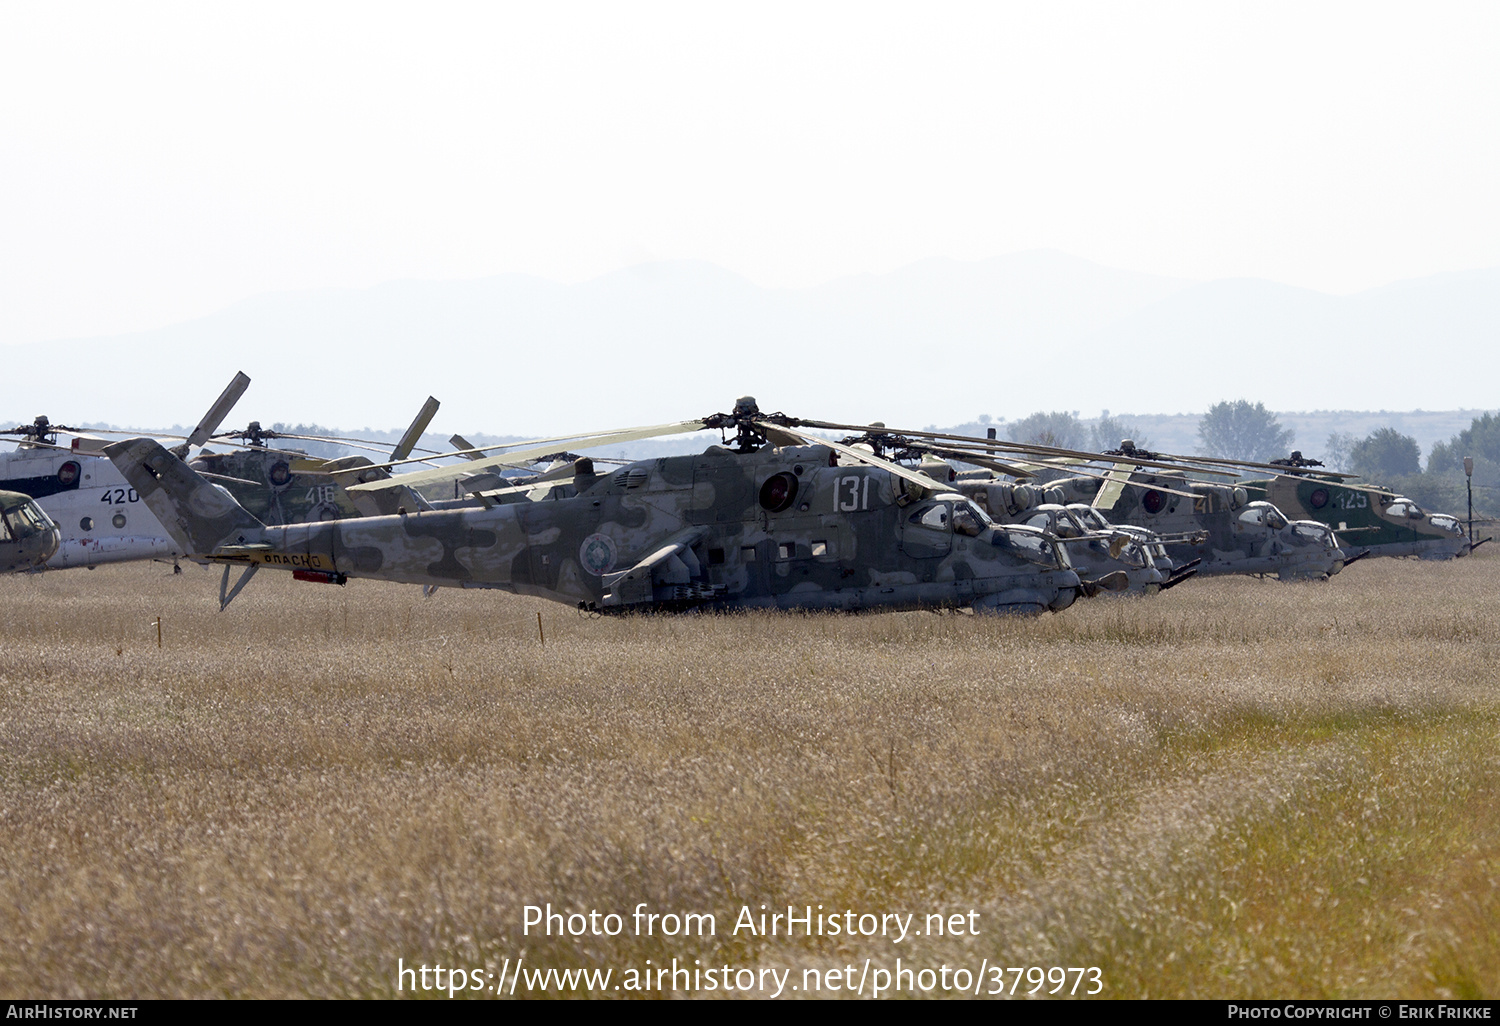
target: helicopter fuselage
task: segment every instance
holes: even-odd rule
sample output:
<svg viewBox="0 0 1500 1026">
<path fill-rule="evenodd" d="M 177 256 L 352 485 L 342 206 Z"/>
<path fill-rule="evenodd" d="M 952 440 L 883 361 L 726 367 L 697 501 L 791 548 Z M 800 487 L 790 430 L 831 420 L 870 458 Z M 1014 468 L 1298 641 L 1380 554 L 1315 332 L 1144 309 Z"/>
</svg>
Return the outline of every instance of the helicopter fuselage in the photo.
<svg viewBox="0 0 1500 1026">
<path fill-rule="evenodd" d="M 119 470 L 107 459 L 95 453 L 22 443 L 17 449 L 0 453 L 0 488 L 30 495 L 58 527 L 60 541 L 54 552 L 40 568 L 49 570 L 146 559 L 174 559 L 184 554 Z"/>
<path fill-rule="evenodd" d="M 1365 487 L 1350 487 L 1332 479 L 1299 475 L 1283 475 L 1272 479 L 1248 481 L 1243 486 L 1253 498 L 1266 498 L 1291 515 L 1313 520 L 1329 525 L 1349 549 L 1368 549 L 1371 556 L 1413 556 L 1430 560 L 1452 559 L 1469 553 L 1469 541 L 1460 521 L 1451 515 L 1427 513 L 1408 498 Z"/>
<path fill-rule="evenodd" d="M 59 541 L 58 527 L 28 495 L 10 491 L 0 491 L 0 573 L 11 573 L 36 569 L 56 552 Z"/>
<path fill-rule="evenodd" d="M 970 607 L 979 612 L 1036 612 L 1066 608 L 1079 595 L 1080 583 L 1065 554 L 1034 528 L 994 526 L 971 502 L 954 493 L 912 496 L 913 489 L 880 468 L 840 465 L 832 449 L 816 444 L 742 452 L 716 446 L 699 455 L 636 462 L 604 476 L 581 472 L 526 501 L 276 527 L 264 526 L 154 443 L 138 439 L 111 446 L 110 453 L 151 506 L 181 530 L 195 555 L 218 561 L 295 570 L 304 579 L 372 578 L 425 585 L 503 589 L 604 612 L 688 608 L 878 609 Z"/>
</svg>

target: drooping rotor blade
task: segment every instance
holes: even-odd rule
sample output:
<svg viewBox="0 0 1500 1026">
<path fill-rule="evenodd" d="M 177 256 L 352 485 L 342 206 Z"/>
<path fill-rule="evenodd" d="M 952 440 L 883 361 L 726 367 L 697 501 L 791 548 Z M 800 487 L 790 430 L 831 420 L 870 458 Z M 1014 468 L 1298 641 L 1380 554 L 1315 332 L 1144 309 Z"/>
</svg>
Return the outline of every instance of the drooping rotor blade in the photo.
<svg viewBox="0 0 1500 1026">
<path fill-rule="evenodd" d="M 416 417 L 391 452 L 391 459 L 396 461 L 405 460 L 413 450 L 438 410 L 440 403 L 433 397 L 429 396 Z"/>
<path fill-rule="evenodd" d="M 1099 490 L 1091 504 L 1096 509 L 1112 509 L 1123 494 L 1125 487 L 1129 480 L 1130 469 L 1122 467 L 1118 467 L 1108 472 L 1105 476 L 1105 484 Z"/>
<path fill-rule="evenodd" d="M 449 442 L 457 449 L 464 452 L 464 458 L 472 460 L 481 458 L 472 443 L 462 436 L 456 433 L 450 437 Z"/>
<path fill-rule="evenodd" d="M 235 376 L 184 442 L 173 450 L 181 449 L 184 453 L 193 448 L 201 446 L 211 438 L 222 422 L 249 386 L 251 379 L 242 372 L 237 372 Z"/>
<path fill-rule="evenodd" d="M 531 446 L 459 465 L 438 467 L 397 476 L 391 479 L 350 486 L 349 491 L 378 491 L 397 484 L 412 487 L 440 482 L 449 482 L 459 477 L 490 467 L 521 466 L 557 451 L 557 443 L 564 442 L 575 448 L 586 448 L 648 439 L 670 435 L 697 432 L 705 429 L 701 419 L 587 435 L 576 434 L 535 440 L 529 443 L 515 443 Z M 378 470 L 398 464 L 374 465 Z M 442 454 L 450 457 L 459 453 Z"/>
<path fill-rule="evenodd" d="M 1038 463 L 1054 465 L 1054 469 L 1084 463 L 1111 462 L 1122 458 L 1115 454 L 1095 453 L 1022 443 L 970 439 L 964 447 L 989 451 L 1014 453 L 1035 456 Z M 1227 469 L 1218 469 L 1195 462 L 1192 458 L 1172 459 L 1155 459 L 1133 455 L 1128 457 L 1130 462 L 1141 467 L 1173 471 L 1187 471 L 1215 477 L 1234 478 L 1241 475 Z"/>
<path fill-rule="evenodd" d="M 1028 443 L 1021 443 L 998 439 L 981 439 L 970 436 L 939 432 L 892 428 L 880 425 L 855 425 L 797 419 L 797 426 L 865 433 L 906 436 L 947 441 L 965 448 L 989 454 L 1004 453 L 1024 454 L 1042 458 L 1069 458 L 1096 461 L 1113 459 L 1109 455 Z M 1183 462 L 1194 462 L 1194 457 L 1168 457 L 1169 461 L 1157 462 L 1144 457 L 1131 459 L 1140 465 L 1170 470 L 1184 469 Z M 1231 472 L 1204 467 L 1194 467 L 1198 472 L 1226 477 L 1239 476 Z"/>
<path fill-rule="evenodd" d="M 1269 471 L 1278 475 L 1298 477 L 1324 477 L 1342 480 L 1360 476 L 1318 468 L 1297 467 L 1287 464 L 1267 463 L 1218 457 L 1196 456 L 1181 456 L 1173 454 L 1155 454 L 1164 460 Z"/>
<path fill-rule="evenodd" d="M 387 443 L 368 443 L 347 438 L 289 433 L 268 430 L 261 433 L 263 438 L 273 440 L 291 439 L 291 440 L 335 443 L 363 449 L 384 455 L 388 453 Z M 264 451 L 265 445 L 235 443 L 229 439 L 240 437 L 240 433 L 233 432 L 225 435 L 218 436 L 211 440 L 213 444 L 230 449 Z"/>
<path fill-rule="evenodd" d="M 1118 481 L 1122 487 L 1133 487 L 1153 490 L 1186 498 L 1199 498 L 1194 493 L 1169 487 L 1158 482 L 1154 483 L 1139 482 L 1116 475 L 1116 468 L 1125 465 L 1116 463 L 1116 467 L 1102 472 L 1096 469 L 1085 469 L 1081 466 L 1069 466 L 1065 469 L 1070 476 L 1083 477 L 1104 482 Z M 1019 461 L 1024 466 L 1030 466 L 1040 470 L 1062 470 L 1057 461 L 1043 461 L 1029 462 Z M 1137 466 L 1132 460 L 1131 466 Z"/>
<path fill-rule="evenodd" d="M 954 490 L 954 486 L 938 482 L 927 475 L 874 455 L 834 441 L 783 426 L 756 423 L 760 428 L 775 427 L 779 430 L 800 439 L 807 444 L 824 445 L 855 460 L 887 471 L 903 479 L 935 492 L 950 492 Z"/>
<path fill-rule="evenodd" d="M 932 447 L 927 450 L 936 455 L 972 465 L 1017 478 L 1026 478 L 1035 476 L 1033 472 L 1017 466 L 1013 466 L 987 457 L 955 449 Z"/>
</svg>

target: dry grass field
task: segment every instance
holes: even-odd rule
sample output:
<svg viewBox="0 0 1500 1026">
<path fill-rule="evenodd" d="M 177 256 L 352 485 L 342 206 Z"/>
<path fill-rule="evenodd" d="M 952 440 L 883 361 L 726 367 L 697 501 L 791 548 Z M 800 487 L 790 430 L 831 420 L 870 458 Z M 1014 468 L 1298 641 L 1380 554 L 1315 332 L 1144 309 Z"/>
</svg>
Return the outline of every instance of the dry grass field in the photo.
<svg viewBox="0 0 1500 1026">
<path fill-rule="evenodd" d="M 591 620 L 539 600 L 355 582 L 340 590 L 263 572 L 225 614 L 216 612 L 217 572 L 149 565 L 0 579 L 0 993 L 7 997 L 383 997 L 395 994 L 397 960 L 499 972 L 509 957 L 533 966 L 624 968 L 662 960 L 794 969 L 875 966 L 1099 966 L 1107 997 L 1496 997 L 1500 986 L 1500 543 L 1452 565 L 1368 559 L 1326 585 L 1234 579 L 1191 582 L 1156 599 L 1087 601 L 1062 614 L 1018 622 L 936 614 L 685 616 Z M 979 937 L 765 938 L 730 933 L 736 911 L 761 904 L 875 912 L 978 912 Z M 522 907 L 547 903 L 564 910 L 715 912 L 718 932 L 706 938 L 522 936 Z"/>
</svg>

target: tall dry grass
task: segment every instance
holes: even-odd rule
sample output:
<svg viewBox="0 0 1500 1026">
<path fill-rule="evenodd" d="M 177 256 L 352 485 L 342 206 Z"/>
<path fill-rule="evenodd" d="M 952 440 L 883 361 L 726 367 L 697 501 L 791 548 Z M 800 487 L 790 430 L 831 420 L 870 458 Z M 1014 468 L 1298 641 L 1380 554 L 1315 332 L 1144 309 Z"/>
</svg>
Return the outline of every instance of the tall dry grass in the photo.
<svg viewBox="0 0 1500 1026">
<path fill-rule="evenodd" d="M 143 565 L 0 579 L 0 937 L 0 992 L 7 996 L 391 996 L 397 961 L 485 969 L 522 954 L 533 965 L 640 967 L 646 958 L 800 968 L 874 964 L 1100 966 L 1109 996 L 1474 996 L 1500 993 L 1500 689 L 1500 598 L 1488 549 L 1451 565 L 1370 559 L 1326 585 L 1231 579 L 1191 582 L 1151 601 L 1101 600 L 1034 621 L 928 614 L 683 616 L 584 620 L 561 606 L 496 594 L 447 592 L 425 601 L 417 589 L 357 581 L 339 590 L 263 573 L 225 614 L 215 612 L 216 574 Z M 979 938 L 752 938 L 728 933 L 741 904 L 873 912 L 981 912 Z M 522 906 L 547 903 L 570 910 L 716 912 L 714 938 L 523 937 Z"/>
</svg>

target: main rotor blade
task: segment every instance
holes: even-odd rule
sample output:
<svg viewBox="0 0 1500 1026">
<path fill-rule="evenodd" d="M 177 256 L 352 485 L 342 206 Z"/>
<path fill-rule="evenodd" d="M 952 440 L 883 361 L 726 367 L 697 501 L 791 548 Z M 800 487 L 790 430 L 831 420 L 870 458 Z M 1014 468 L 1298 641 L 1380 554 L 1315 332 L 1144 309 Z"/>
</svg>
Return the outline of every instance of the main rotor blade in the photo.
<svg viewBox="0 0 1500 1026">
<path fill-rule="evenodd" d="M 251 379 L 241 371 L 237 374 L 186 439 L 185 447 L 189 449 L 200 446 L 210 439 L 233 407 L 249 386 Z"/>
<path fill-rule="evenodd" d="M 1155 455 L 1164 460 L 1271 471 L 1279 476 L 1300 477 L 1324 477 L 1342 480 L 1359 477 L 1355 474 L 1348 474 L 1315 467 L 1297 467 L 1286 464 L 1269 463 L 1220 457 L 1200 456 L 1184 456 L 1173 454 L 1160 453 Z"/>
<path fill-rule="evenodd" d="M 1133 460 L 1129 463 L 1117 463 L 1116 466 L 1101 472 L 1097 468 L 1085 469 L 1081 467 L 1067 467 L 1067 473 L 1071 476 L 1079 476 L 1101 481 L 1108 482 L 1120 480 L 1116 472 L 1122 467 L 1135 465 Z M 1155 490 L 1181 497 L 1198 499 L 1194 493 L 1165 486 L 1159 483 L 1146 483 L 1127 479 L 1122 482 L 1123 486 Z M 1038 462 L 1029 464 L 1039 469 L 1058 470 L 1063 469 L 1051 462 Z"/>
<path fill-rule="evenodd" d="M 456 433 L 449 438 L 449 443 L 459 450 L 464 451 L 464 458 L 471 460 L 479 459 L 478 451 L 467 439 Z"/>
<path fill-rule="evenodd" d="M 924 488 L 939 492 L 951 492 L 955 490 L 955 486 L 938 482 L 927 475 L 846 445 L 783 426 L 757 423 L 759 427 L 771 427 L 799 438 L 807 444 L 824 445 L 841 454 L 868 465 L 882 469 Z"/>
<path fill-rule="evenodd" d="M 931 447 L 926 450 L 936 455 L 952 459 L 958 462 L 966 463 L 1018 478 L 1027 478 L 1035 476 L 1031 471 L 982 456 L 958 450 L 935 447 Z"/>
<path fill-rule="evenodd" d="M 572 448 L 587 448 L 705 430 L 702 419 L 586 435 L 575 434 L 537 440 L 527 443 L 530 447 L 457 465 L 438 467 L 397 476 L 389 479 L 350 486 L 348 491 L 377 491 L 396 485 L 414 486 L 451 481 L 485 468 L 522 465 L 557 451 L 557 442 L 568 442 Z M 424 462 L 419 459 L 374 466 L 387 468 L 405 462 Z M 445 456 L 461 455 L 446 452 Z"/>
<path fill-rule="evenodd" d="M 433 397 L 429 396 L 416 417 L 391 452 L 391 460 L 405 460 L 413 450 L 438 410 L 440 403 Z"/>
<path fill-rule="evenodd" d="M 1112 509 L 1123 494 L 1124 489 L 1129 480 L 1129 471 L 1124 471 L 1122 477 L 1121 472 L 1119 468 L 1109 471 L 1105 476 L 1105 483 L 1096 494 L 1091 506 L 1096 509 Z"/>
<path fill-rule="evenodd" d="M 936 439 L 960 443 L 966 448 L 976 449 L 988 453 L 1019 453 L 1051 458 L 1056 457 L 1076 458 L 1093 461 L 1110 460 L 1116 457 L 1058 447 L 1015 442 L 999 439 L 984 439 L 948 433 L 903 429 L 874 425 L 853 425 L 798 419 L 799 426 L 826 429 Z M 1132 462 L 1161 469 L 1182 469 L 1182 462 L 1192 462 L 1193 457 L 1171 457 L 1175 462 L 1158 462 L 1143 458 L 1131 457 Z M 1227 477 L 1237 477 L 1235 473 L 1205 468 L 1196 468 L 1203 473 Z"/>
<path fill-rule="evenodd" d="M 1125 459 L 1138 466 L 1164 470 L 1189 471 L 1215 477 L 1236 478 L 1239 474 L 1198 464 L 1193 458 L 1184 457 L 1179 460 L 1160 460 L 1137 456 L 1122 457 L 1115 455 L 1099 453 L 1091 453 L 1054 447 L 993 440 L 970 439 L 964 444 L 966 448 L 1034 455 L 1038 457 L 1038 462 L 1054 465 L 1053 470 L 1077 462 L 1110 462 Z"/>
</svg>

